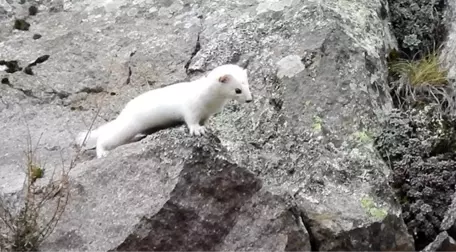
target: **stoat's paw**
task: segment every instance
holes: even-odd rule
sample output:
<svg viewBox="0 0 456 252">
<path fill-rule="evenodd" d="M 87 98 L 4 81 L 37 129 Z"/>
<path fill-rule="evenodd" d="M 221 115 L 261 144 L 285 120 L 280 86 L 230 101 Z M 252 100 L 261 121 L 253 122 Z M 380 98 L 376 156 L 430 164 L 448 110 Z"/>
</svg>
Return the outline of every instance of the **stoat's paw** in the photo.
<svg viewBox="0 0 456 252">
<path fill-rule="evenodd" d="M 108 154 L 110 152 L 102 149 L 97 149 L 97 158 L 103 158 L 107 156 Z"/>
<path fill-rule="evenodd" d="M 190 126 L 189 127 L 190 135 L 195 136 L 201 136 L 206 134 L 206 130 L 205 126 L 196 125 L 192 125 Z"/>
</svg>

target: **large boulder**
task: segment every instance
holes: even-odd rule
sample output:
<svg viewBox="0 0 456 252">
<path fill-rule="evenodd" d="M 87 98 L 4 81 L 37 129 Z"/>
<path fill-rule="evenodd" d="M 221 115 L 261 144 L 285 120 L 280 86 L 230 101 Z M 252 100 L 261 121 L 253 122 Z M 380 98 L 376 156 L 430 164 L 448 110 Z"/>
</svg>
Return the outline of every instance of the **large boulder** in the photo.
<svg viewBox="0 0 456 252">
<path fill-rule="evenodd" d="M 387 24 L 388 7 L 380 0 L 330 1 L 300 1 L 248 0 L 240 2 L 214 1 L 83 1 L 60 1 L 58 6 L 39 5 L 37 15 L 24 18 L 30 25 L 28 30 L 2 29 L 1 58 L 5 63 L 0 73 L 2 98 L 0 118 L 4 123 L 0 133 L 5 138 L 0 163 L 1 184 L 18 187 L 24 136 L 29 132 L 35 140 L 41 135 L 40 156 L 45 157 L 48 169 L 56 168 L 76 154 L 72 141 L 77 133 L 88 128 L 96 114 L 95 126 L 114 118 L 128 100 L 145 90 L 195 78 L 218 65 L 229 62 L 247 66 L 254 104 L 242 105 L 233 102 L 209 123 L 214 135 L 193 139 L 181 128 L 163 130 L 136 143 L 119 147 L 106 158 L 94 160 L 93 151 L 81 157 L 72 172 L 72 197 L 56 230 L 42 247 L 51 250 L 298 250 L 414 250 L 414 245 L 401 217 L 401 211 L 386 180 L 390 169 L 375 152 L 372 138 L 380 129 L 379 120 L 392 106 L 383 91 L 387 73 L 385 57 L 388 48 L 395 46 Z M 2 175 L 6 172 L 18 174 L 16 181 Z M 13 19 L 6 18 L 2 24 L 14 25 Z"/>
<path fill-rule="evenodd" d="M 80 165 L 73 172 L 71 200 L 66 208 L 65 219 L 57 228 L 54 235 L 42 247 L 46 250 L 64 250 L 69 249 L 93 251 L 119 250 L 123 251 L 136 250 L 158 251 L 171 250 L 237 250 L 242 249 L 279 251 L 290 250 L 310 250 L 309 237 L 304 227 L 290 209 L 290 203 L 274 195 L 262 188 L 262 181 L 245 168 L 241 167 L 230 161 L 226 151 L 220 145 L 220 140 L 213 135 L 201 140 L 179 137 L 180 133 L 169 130 L 159 133 L 141 143 L 137 143 L 119 148 L 119 153 L 108 160 L 98 160 Z"/>
</svg>

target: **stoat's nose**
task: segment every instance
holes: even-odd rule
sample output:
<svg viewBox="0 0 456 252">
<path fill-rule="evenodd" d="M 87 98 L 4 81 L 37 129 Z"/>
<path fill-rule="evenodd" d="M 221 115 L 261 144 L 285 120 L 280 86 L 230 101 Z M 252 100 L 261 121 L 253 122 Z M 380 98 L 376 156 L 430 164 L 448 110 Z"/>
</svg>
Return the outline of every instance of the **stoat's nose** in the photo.
<svg viewBox="0 0 456 252">
<path fill-rule="evenodd" d="M 246 100 L 246 103 L 248 103 L 252 102 L 252 99 L 248 100 Z"/>
</svg>

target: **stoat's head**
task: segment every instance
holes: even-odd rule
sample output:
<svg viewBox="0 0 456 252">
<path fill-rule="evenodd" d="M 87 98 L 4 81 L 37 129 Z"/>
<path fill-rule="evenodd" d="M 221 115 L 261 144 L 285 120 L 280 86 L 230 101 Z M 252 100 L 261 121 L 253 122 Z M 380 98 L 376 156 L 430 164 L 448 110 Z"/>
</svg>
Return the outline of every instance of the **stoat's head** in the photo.
<svg viewBox="0 0 456 252">
<path fill-rule="evenodd" d="M 207 77 L 216 82 L 215 84 L 218 86 L 218 90 L 219 94 L 225 98 L 230 99 L 236 100 L 242 103 L 246 102 L 248 103 L 254 100 L 250 91 L 247 73 L 247 70 L 239 66 L 232 64 L 227 64 L 218 67 L 211 71 Z"/>
</svg>

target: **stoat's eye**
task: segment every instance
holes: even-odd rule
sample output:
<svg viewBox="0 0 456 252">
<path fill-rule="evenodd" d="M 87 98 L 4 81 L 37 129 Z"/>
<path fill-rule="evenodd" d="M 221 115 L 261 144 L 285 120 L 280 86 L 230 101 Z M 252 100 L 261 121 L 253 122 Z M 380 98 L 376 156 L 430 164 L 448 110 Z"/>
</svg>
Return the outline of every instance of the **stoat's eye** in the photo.
<svg viewBox="0 0 456 252">
<path fill-rule="evenodd" d="M 236 94 L 241 94 L 242 93 L 241 89 L 237 88 L 235 90 Z"/>
</svg>

